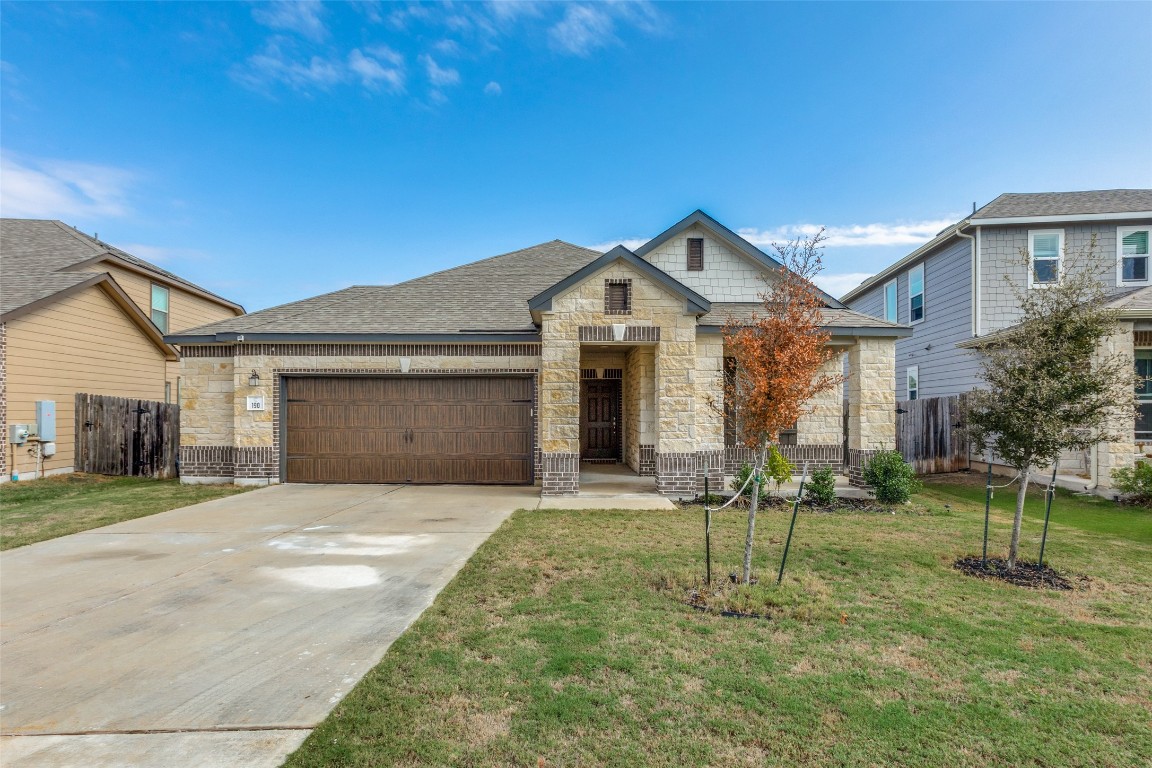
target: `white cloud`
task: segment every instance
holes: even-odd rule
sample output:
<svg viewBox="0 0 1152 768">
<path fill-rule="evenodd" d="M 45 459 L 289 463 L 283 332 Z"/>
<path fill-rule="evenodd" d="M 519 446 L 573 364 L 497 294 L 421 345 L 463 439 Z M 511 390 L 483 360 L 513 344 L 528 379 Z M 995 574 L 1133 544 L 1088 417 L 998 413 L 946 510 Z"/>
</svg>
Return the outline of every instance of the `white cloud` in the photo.
<svg viewBox="0 0 1152 768">
<path fill-rule="evenodd" d="M 284 83 L 297 90 L 305 91 L 317 88 L 325 90 L 347 78 L 348 72 L 342 62 L 325 59 L 319 56 L 313 56 L 305 61 L 294 61 L 282 50 L 277 40 L 271 40 L 263 53 L 252 55 L 243 66 L 234 72 L 234 78 L 249 86 L 260 89 L 276 82 Z"/>
<path fill-rule="evenodd" d="M 4 178 L 0 188 L 0 212 L 7 217 L 92 219 L 127 216 L 132 212 L 127 199 L 139 176 L 127 170 L 103 165 L 21 157 L 3 151 L 0 155 L 0 174 Z"/>
<path fill-rule="evenodd" d="M 614 22 L 608 11 L 598 6 L 573 4 L 567 7 L 563 19 L 549 29 L 548 34 L 551 46 L 561 52 L 579 56 L 588 56 L 594 49 L 618 42 L 614 32 Z"/>
<path fill-rule="evenodd" d="M 497 96 L 502 94 L 502 86 L 497 82 L 491 81 L 484 87 L 483 92 L 487 95 Z"/>
<path fill-rule="evenodd" d="M 274 29 L 295 32 L 308 39 L 315 41 L 325 40 L 329 32 L 321 17 L 323 8 L 319 0 L 276 0 L 258 5 L 252 12 L 253 17 L 257 22 Z"/>
<path fill-rule="evenodd" d="M 820 273 L 815 277 L 814 282 L 827 293 L 838 298 L 859 285 L 872 276 L 872 273 Z"/>
<path fill-rule="evenodd" d="M 439 88 L 446 86 L 455 85 L 460 82 L 460 76 L 457 70 L 450 68 L 441 68 L 430 55 L 423 54 L 418 58 L 425 67 L 428 78 L 434 87 Z"/>
<path fill-rule="evenodd" d="M 376 88 L 384 85 L 392 92 L 399 93 L 404 91 L 405 73 L 402 67 L 398 66 L 385 67 L 375 58 L 366 55 L 358 49 L 354 49 L 348 56 L 348 66 L 352 73 L 359 78 L 363 85 L 368 88 Z M 390 62 L 397 61 L 393 57 Z"/>
<path fill-rule="evenodd" d="M 591 249 L 602 252 L 607 252 L 618 245 L 622 245 L 628 249 L 634 251 L 652 238 L 623 238 L 607 241 L 597 244 L 586 246 Z"/>
<path fill-rule="evenodd" d="M 944 228 L 956 223 L 961 217 L 917 222 L 904 222 L 892 224 L 878 223 L 862 225 L 824 226 L 825 242 L 826 247 L 885 246 L 919 245 L 930 240 Z M 819 231 L 822 225 L 810 224 L 785 225 L 771 230 L 748 228 L 737 230 L 741 236 L 758 246 L 769 246 L 774 242 L 782 243 L 800 237 L 808 237 Z"/>
</svg>

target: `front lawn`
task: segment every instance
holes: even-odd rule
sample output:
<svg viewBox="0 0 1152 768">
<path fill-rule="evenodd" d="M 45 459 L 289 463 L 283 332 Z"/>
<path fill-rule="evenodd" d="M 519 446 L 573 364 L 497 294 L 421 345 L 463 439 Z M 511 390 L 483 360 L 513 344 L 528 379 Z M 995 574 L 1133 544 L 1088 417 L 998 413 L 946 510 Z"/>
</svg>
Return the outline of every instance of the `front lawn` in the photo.
<svg viewBox="0 0 1152 768">
<path fill-rule="evenodd" d="M 1133 766 L 1152 762 L 1152 516 L 1126 508 L 1092 507 L 1110 521 L 1094 533 L 1075 500 L 1058 498 L 1049 545 L 1050 561 L 1063 572 L 1088 576 L 1087 587 L 1071 592 L 1038 591 L 970 578 L 950 567 L 958 555 L 979 552 L 984 506 L 936 482 L 911 505 L 890 512 L 803 513 L 798 523 L 779 609 L 772 620 L 726 618 L 684 606 L 679 584 L 702 570 L 702 512 L 519 511 L 486 543 L 436 601 L 289 760 L 288 766 L 672 766 Z M 758 573 L 773 581 L 788 523 L 786 513 L 772 510 L 759 518 Z M 743 536 L 743 512 L 717 515 L 713 550 L 719 573 L 737 570 Z M 993 518 L 995 552 L 1001 555 L 1011 517 L 998 505 Z M 1025 550 L 1034 559 L 1040 527 L 1028 521 Z"/>
<path fill-rule="evenodd" d="M 137 477 L 117 477 L 77 473 L 5 484 L 0 489 L 0 548 L 4 550 L 239 493 L 249 489 L 228 485 L 181 485 L 179 480 L 159 480 Z"/>
</svg>

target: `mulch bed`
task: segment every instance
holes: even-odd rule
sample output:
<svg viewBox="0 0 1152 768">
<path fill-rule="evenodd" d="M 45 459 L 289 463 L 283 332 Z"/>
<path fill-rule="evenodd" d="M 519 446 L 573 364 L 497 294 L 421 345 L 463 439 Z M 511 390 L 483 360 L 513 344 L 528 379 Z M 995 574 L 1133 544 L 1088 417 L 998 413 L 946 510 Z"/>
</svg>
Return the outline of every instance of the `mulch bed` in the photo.
<svg viewBox="0 0 1152 768">
<path fill-rule="evenodd" d="M 1018 560 L 1015 568 L 1009 569 L 1006 560 L 998 558 L 988 558 L 986 566 L 979 555 L 959 558 L 952 566 L 970 576 L 983 579 L 997 579 L 1014 585 L 1036 589 L 1049 589 L 1066 591 L 1087 587 L 1089 580 L 1088 576 L 1073 576 L 1077 583 L 1047 565 L 1039 569 L 1034 562 Z"/>
</svg>

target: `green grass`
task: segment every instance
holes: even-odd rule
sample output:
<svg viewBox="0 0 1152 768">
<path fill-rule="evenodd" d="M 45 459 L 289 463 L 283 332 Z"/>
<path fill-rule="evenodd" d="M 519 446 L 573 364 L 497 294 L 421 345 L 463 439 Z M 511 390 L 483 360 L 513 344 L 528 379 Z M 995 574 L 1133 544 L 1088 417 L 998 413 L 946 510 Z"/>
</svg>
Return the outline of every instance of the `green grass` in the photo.
<svg viewBox="0 0 1152 768">
<path fill-rule="evenodd" d="M 158 480 L 136 477 L 113 477 L 100 475 L 72 474 L 6 484 L 0 488 L 0 549 L 4 550 L 235 494 L 249 489 L 222 485 L 181 485 L 178 480 Z"/>
<path fill-rule="evenodd" d="M 802 513 L 774 620 L 734 619 L 698 612 L 677 601 L 681 593 L 661 587 L 702 570 L 701 512 L 520 511 L 495 533 L 425 613 L 287 762 L 291 766 L 976 766 L 1131 766 L 1152 764 L 1152 521 L 1146 513 L 1060 497 L 1054 510 L 1049 552 L 1055 568 L 1090 577 L 1089 588 L 1069 593 L 1036 591 L 970 578 L 950 568 L 956 556 L 979 551 L 984 506 L 966 500 L 966 491 L 934 485 L 895 514 L 871 512 Z M 760 516 L 756 563 L 759 573 L 774 577 L 788 523 L 786 513 L 773 511 Z M 713 550 L 723 574 L 738 567 L 743 534 L 742 512 L 717 515 Z M 998 506 L 992 519 L 997 554 L 1008 539 L 1009 516 Z M 1039 525 L 1028 525 L 1023 539 L 1029 552 L 1038 545 Z"/>
</svg>

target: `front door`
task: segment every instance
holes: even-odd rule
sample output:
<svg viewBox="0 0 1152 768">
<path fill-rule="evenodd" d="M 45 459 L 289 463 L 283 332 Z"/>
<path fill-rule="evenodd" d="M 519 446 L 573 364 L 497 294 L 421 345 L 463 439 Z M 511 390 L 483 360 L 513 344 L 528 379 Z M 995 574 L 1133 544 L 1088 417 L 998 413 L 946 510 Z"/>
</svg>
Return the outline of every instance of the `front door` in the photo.
<svg viewBox="0 0 1152 768">
<path fill-rule="evenodd" d="M 620 442 L 619 435 L 621 383 L 618 379 L 617 380 L 583 381 L 581 406 L 582 444 L 581 458 L 591 460 L 620 460 Z"/>
</svg>

